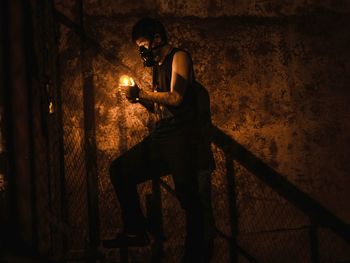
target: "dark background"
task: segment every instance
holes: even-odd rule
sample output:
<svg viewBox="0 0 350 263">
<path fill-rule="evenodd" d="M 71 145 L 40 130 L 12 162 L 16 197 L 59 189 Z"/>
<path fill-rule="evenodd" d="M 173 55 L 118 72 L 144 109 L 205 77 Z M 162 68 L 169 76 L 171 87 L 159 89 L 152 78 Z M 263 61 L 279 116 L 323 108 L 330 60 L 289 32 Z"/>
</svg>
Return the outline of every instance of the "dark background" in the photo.
<svg viewBox="0 0 350 263">
<path fill-rule="evenodd" d="M 349 246 L 328 223 L 320 223 L 325 214 L 312 214 L 320 205 L 340 220 L 339 224 L 348 228 L 350 220 L 350 121 L 350 60 L 349 1 L 333 1 L 214 0 L 176 1 L 147 0 L 139 1 L 86 0 L 82 1 L 15 1 L 1 2 L 1 171 L 7 182 L 6 190 L 1 192 L 2 255 L 6 258 L 19 257 L 43 258 L 52 260 L 92 258 L 96 247 L 112 262 L 119 262 L 119 251 L 99 249 L 99 239 L 112 237 L 121 226 L 120 212 L 108 175 L 108 167 L 111 161 L 141 140 L 148 132 L 153 120 L 142 107 L 129 104 L 116 95 L 118 81 L 121 74 L 131 74 L 143 88 L 150 88 L 151 76 L 149 70 L 143 67 L 130 35 L 132 25 L 141 17 L 152 16 L 160 19 L 166 26 L 171 44 L 188 50 L 192 54 L 197 79 L 205 86 L 210 95 L 213 124 L 219 141 L 212 144 L 217 166 L 212 177 L 213 207 L 218 230 L 228 236 L 234 235 L 234 243 L 259 262 L 350 262 Z M 175 197 L 162 188 L 166 262 L 177 262 L 181 256 L 184 233 L 184 215 Z M 215 240 L 214 262 L 231 262 L 234 245 L 219 235 Z M 151 250 L 144 248 L 129 250 L 129 259 L 141 263 L 150 258 Z M 146 213 L 146 197 L 151 191 L 151 183 L 144 183 L 139 189 Z M 288 194 L 290 182 L 294 187 L 291 193 L 302 191 L 313 200 L 310 208 L 301 206 L 309 203 L 299 195 Z M 240 251 L 234 258 L 240 262 L 250 262 Z M 287 188 L 273 182 L 280 178 L 287 179 Z M 265 167 L 273 178 L 264 181 Z M 233 144 L 238 153 L 224 147 Z M 166 182 L 172 187 L 171 178 L 165 178 Z M 264 162 L 262 168 L 256 162 Z"/>
</svg>

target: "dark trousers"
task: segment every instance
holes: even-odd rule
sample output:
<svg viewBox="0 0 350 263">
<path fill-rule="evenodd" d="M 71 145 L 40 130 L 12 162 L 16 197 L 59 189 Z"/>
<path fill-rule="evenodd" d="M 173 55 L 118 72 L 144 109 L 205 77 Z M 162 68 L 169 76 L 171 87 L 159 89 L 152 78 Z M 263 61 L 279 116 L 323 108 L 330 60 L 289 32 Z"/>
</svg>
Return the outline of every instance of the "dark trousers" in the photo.
<svg viewBox="0 0 350 263">
<path fill-rule="evenodd" d="M 195 162 L 195 147 L 187 140 L 185 136 L 168 136 L 164 138 L 156 138 L 149 136 L 121 156 L 113 161 L 110 167 L 110 177 L 120 203 L 125 232 L 134 233 L 144 232 L 146 228 L 145 220 L 141 210 L 137 188 L 138 184 L 150 179 L 166 175 L 171 174 L 175 185 L 175 189 L 182 207 L 186 213 L 187 232 L 186 245 L 191 247 L 196 246 L 201 243 L 203 232 L 203 211 L 198 191 L 198 183 L 196 175 Z"/>
</svg>

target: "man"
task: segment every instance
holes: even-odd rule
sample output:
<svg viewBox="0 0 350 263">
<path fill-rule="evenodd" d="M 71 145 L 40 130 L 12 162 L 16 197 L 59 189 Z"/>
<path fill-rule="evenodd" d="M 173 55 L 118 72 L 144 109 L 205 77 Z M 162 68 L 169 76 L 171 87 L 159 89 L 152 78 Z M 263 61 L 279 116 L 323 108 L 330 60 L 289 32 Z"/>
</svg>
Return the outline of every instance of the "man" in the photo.
<svg viewBox="0 0 350 263">
<path fill-rule="evenodd" d="M 199 84 L 195 82 L 194 73 L 191 57 L 187 52 L 171 46 L 167 41 L 167 35 L 163 25 L 157 20 L 149 18 L 143 18 L 135 24 L 132 31 L 132 39 L 138 47 L 145 66 L 153 67 L 154 75 L 154 91 L 141 90 L 137 85 L 126 87 L 120 87 L 121 92 L 133 103 L 140 103 L 156 115 L 156 122 L 154 131 L 140 143 L 112 162 L 110 169 L 110 177 L 121 206 L 124 231 L 118 234 L 115 239 L 104 241 L 104 247 L 141 246 L 149 244 L 149 240 L 146 231 L 146 223 L 141 210 L 136 187 L 140 183 L 153 178 L 171 174 L 175 185 L 175 189 L 182 207 L 186 213 L 186 229 L 187 233 L 185 248 L 184 262 L 200 262 L 205 261 L 199 258 L 203 255 L 204 241 L 204 231 L 203 208 L 198 189 L 197 173 L 198 169 L 207 171 L 213 168 L 213 160 L 210 148 L 206 147 L 206 161 L 201 156 L 201 161 L 197 162 L 198 150 L 204 150 L 199 146 L 199 142 L 203 142 L 198 123 L 199 116 L 197 108 L 196 89 L 200 88 Z"/>
</svg>

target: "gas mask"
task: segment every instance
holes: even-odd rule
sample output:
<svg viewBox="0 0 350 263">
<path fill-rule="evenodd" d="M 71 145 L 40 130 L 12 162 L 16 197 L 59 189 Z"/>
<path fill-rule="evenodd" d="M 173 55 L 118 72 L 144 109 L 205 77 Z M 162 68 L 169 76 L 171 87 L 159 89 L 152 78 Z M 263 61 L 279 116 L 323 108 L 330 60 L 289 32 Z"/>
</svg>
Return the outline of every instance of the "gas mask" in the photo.
<svg viewBox="0 0 350 263">
<path fill-rule="evenodd" d="M 164 42 L 157 46 L 152 48 L 148 48 L 148 49 L 143 46 L 142 45 L 139 49 L 139 53 L 145 67 L 152 67 L 156 65 L 156 61 L 155 60 L 157 56 L 155 53 L 155 51 L 166 45 L 166 42 Z M 153 40 L 150 43 L 150 47 L 152 46 Z"/>
</svg>

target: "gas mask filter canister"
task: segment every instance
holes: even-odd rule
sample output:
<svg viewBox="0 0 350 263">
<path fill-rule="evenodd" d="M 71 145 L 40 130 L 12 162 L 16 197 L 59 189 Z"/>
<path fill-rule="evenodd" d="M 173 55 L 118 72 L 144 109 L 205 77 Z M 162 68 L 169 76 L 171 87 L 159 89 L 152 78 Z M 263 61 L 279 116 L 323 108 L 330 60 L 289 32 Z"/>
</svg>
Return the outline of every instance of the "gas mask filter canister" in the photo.
<svg viewBox="0 0 350 263">
<path fill-rule="evenodd" d="M 158 46 L 151 48 L 147 49 L 146 47 L 142 46 L 139 49 L 139 53 L 145 67 L 152 67 L 156 65 L 155 57 L 154 55 L 154 51 L 166 45 L 166 42 L 163 42 Z M 150 44 L 151 47 L 153 42 L 153 41 L 151 41 Z"/>
</svg>

